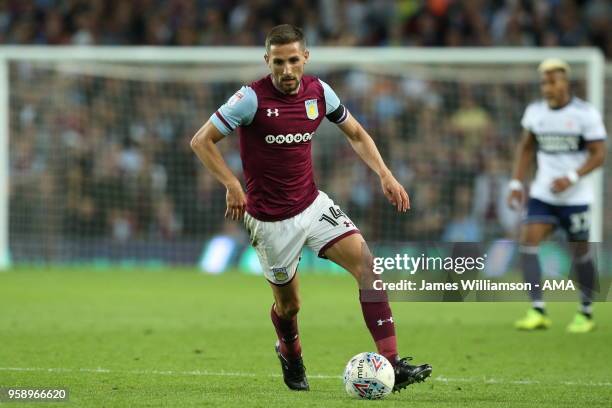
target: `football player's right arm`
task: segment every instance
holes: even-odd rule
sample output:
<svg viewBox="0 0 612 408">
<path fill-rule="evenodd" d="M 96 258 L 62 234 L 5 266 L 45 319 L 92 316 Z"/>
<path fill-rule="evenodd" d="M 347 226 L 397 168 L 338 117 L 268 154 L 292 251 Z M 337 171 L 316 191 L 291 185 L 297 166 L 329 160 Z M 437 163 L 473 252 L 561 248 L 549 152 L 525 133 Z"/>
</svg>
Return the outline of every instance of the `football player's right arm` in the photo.
<svg viewBox="0 0 612 408">
<path fill-rule="evenodd" d="M 196 133 L 191 141 L 191 147 L 200 160 L 227 189 L 226 198 L 227 206 L 225 216 L 235 220 L 242 219 L 246 206 L 246 197 L 238 179 L 233 173 L 225 161 L 216 145 L 217 142 L 225 137 L 213 124 L 209 119 Z"/>
<path fill-rule="evenodd" d="M 384 194 L 391 203 L 396 207 L 398 211 L 405 212 L 410 208 L 410 202 L 409 197 L 405 189 L 395 178 L 385 164 L 371 136 L 363 128 L 341 103 L 337 95 L 328 84 L 319 79 L 323 88 L 326 107 L 326 117 L 340 128 L 348 139 L 351 146 L 361 159 L 380 177 L 381 185 Z"/>
<path fill-rule="evenodd" d="M 521 139 L 516 149 L 515 158 L 513 169 L 512 178 L 510 185 L 510 193 L 508 197 L 508 205 L 514 209 L 520 209 L 523 204 L 525 196 L 523 185 L 523 181 L 528 170 L 533 160 L 536 149 L 536 141 L 535 137 L 531 131 L 524 128 Z"/>
</svg>

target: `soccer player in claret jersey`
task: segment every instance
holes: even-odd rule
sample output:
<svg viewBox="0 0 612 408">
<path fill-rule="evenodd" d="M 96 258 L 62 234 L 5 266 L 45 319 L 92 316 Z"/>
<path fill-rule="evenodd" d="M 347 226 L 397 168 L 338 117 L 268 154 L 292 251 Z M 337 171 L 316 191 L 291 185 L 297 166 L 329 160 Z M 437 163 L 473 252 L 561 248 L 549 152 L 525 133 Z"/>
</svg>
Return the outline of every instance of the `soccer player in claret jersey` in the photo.
<svg viewBox="0 0 612 408">
<path fill-rule="evenodd" d="M 566 232 L 573 255 L 573 273 L 581 292 L 581 304 L 578 312 L 567 327 L 567 332 L 582 333 L 592 331 L 595 326 L 592 314 L 592 299 L 596 276 L 595 266 L 589 246 L 589 206 L 594 198 L 593 186 L 582 177 L 604 164 L 606 131 L 600 115 L 594 107 L 571 94 L 569 83 L 570 67 L 563 60 L 549 59 L 540 63 L 539 70 L 543 100 L 534 102 L 527 107 L 521 123 L 524 129 L 522 139 L 517 149 L 513 175 L 510 185 L 509 205 L 517 209 L 522 205 L 524 197 L 522 182 L 533 156 L 537 151 L 537 172 L 530 188 L 526 219 L 521 231 L 520 244 L 521 262 L 525 281 L 532 284 L 530 294 L 533 308 L 529 309 L 526 316 L 515 323 L 516 329 L 527 330 L 544 329 L 550 326 L 551 322 L 546 313 L 541 286 L 541 268 L 538 258 L 538 245 L 559 226 Z"/>
<path fill-rule="evenodd" d="M 234 220 L 243 220 L 273 293 L 274 301 L 270 313 L 277 335 L 276 352 L 281 363 L 285 383 L 291 390 L 309 390 L 302 357 L 297 316 L 300 307 L 297 268 L 303 246 L 307 245 L 320 256 L 335 262 L 349 272 L 360 282 L 371 273 L 371 256 L 357 227 L 324 192 L 318 190 L 314 182 L 311 149 L 316 130 L 325 117 L 341 129 L 360 158 L 379 176 L 383 193 L 400 213 L 409 209 L 409 197 L 384 163 L 372 139 L 342 104 L 332 88 L 317 77 L 304 75 L 304 67 L 309 57 L 302 30 L 291 25 L 280 25 L 272 29 L 266 37 L 264 59 L 272 74 L 243 87 L 215 112 L 192 139 L 191 146 L 201 161 L 227 189 L 227 216 Z M 376 299 L 367 298 L 364 290 L 359 290 L 359 297 L 365 322 L 375 342 L 378 351 L 394 365 L 396 379 L 394 391 L 428 378 L 432 370 L 430 364 L 411 365 L 408 358 L 399 359 L 394 324 L 386 293 L 382 292 Z M 238 179 L 227 166 L 215 144 L 236 129 L 239 133 L 241 157 L 246 184 L 246 196 Z"/>
</svg>

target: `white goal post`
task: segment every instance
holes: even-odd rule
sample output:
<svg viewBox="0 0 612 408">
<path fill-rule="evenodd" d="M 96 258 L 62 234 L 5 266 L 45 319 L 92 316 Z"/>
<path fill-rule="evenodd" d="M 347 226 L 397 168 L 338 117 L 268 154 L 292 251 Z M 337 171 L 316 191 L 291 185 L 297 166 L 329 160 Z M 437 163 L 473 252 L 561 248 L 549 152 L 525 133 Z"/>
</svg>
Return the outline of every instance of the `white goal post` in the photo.
<svg viewBox="0 0 612 408">
<path fill-rule="evenodd" d="M 9 165 L 10 95 L 11 89 L 9 65 L 14 62 L 27 61 L 53 62 L 155 64 L 162 70 L 166 64 L 238 64 L 263 65 L 264 48 L 222 47 L 55 47 L 33 46 L 0 46 L 0 270 L 10 266 L 9 241 Z M 562 58 L 570 64 L 580 64 L 585 67 L 586 79 L 586 98 L 602 113 L 604 108 L 605 62 L 602 52 L 594 48 L 443 48 L 400 48 L 396 47 L 378 48 L 352 48 L 312 47 L 309 65 L 321 68 L 330 65 L 354 65 L 375 63 L 381 66 L 399 67 L 403 64 L 441 64 L 491 66 L 498 67 L 501 76 L 514 64 L 533 65 L 535 71 L 536 64 L 546 57 Z M 591 241 L 601 242 L 603 238 L 603 170 L 598 170 L 591 177 L 596 186 L 596 199 L 592 212 Z"/>
</svg>

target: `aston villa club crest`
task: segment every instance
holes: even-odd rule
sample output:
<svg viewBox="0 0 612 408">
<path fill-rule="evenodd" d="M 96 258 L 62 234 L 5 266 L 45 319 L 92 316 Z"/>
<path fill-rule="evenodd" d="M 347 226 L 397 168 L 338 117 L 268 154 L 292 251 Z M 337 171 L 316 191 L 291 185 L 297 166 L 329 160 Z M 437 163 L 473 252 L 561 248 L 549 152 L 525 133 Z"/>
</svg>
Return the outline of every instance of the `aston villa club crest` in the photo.
<svg viewBox="0 0 612 408">
<path fill-rule="evenodd" d="M 318 118 L 319 114 L 318 110 L 317 99 L 311 99 L 305 101 L 305 105 L 307 116 L 309 119 L 314 120 Z"/>
<path fill-rule="evenodd" d="M 286 267 L 279 267 L 277 268 L 271 268 L 271 271 L 274 277 L 277 281 L 283 281 L 289 278 L 288 274 L 287 269 Z"/>
</svg>

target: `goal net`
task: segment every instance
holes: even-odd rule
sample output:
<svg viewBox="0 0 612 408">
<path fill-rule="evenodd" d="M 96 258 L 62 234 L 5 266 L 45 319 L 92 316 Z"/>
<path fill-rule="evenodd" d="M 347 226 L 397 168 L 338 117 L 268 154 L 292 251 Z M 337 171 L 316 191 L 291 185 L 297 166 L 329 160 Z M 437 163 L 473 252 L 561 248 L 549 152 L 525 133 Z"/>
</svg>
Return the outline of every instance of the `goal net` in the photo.
<svg viewBox="0 0 612 408">
<path fill-rule="evenodd" d="M 8 193 L 2 206 L 3 256 L 13 263 L 135 262 L 194 265 L 201 259 L 206 248 L 215 253 L 212 262 L 238 266 L 247 244 L 241 223 L 224 220 L 225 190 L 193 155 L 188 142 L 203 122 L 241 86 L 267 74 L 260 49 L 81 49 L 11 49 L 1 54 L 0 88 L 6 87 L 0 101 L 3 126 L 2 134 L 9 147 L 3 159 L 8 175 L 2 174 Z M 338 129 L 325 121 L 312 141 L 317 186 L 331 196 L 355 222 L 368 241 L 380 246 L 413 241 L 483 241 L 515 237 L 520 216 L 505 207 L 505 195 L 515 148 L 520 136 L 520 120 L 527 103 L 539 97 L 537 62 L 548 55 L 566 58 L 571 64 L 573 93 L 603 108 L 603 66 L 600 54 L 591 50 L 427 50 L 423 49 L 313 49 L 306 73 L 317 75 L 330 84 L 350 111 L 372 135 L 388 165 L 410 194 L 413 209 L 407 214 L 397 214 L 381 193 L 377 177 L 360 161 Z M 611 236 L 611 223 L 602 223 L 603 184 L 601 175 L 592 178 L 599 193 L 594 215 L 594 241 Z M 217 144 L 230 167 L 242 178 L 236 133 Z"/>
</svg>

